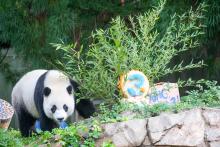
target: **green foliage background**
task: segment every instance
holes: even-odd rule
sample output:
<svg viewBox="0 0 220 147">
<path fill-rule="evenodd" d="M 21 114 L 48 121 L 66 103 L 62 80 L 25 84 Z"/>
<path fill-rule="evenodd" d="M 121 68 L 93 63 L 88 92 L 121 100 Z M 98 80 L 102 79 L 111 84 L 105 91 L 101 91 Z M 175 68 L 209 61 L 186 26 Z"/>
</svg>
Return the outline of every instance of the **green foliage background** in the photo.
<svg viewBox="0 0 220 147">
<path fill-rule="evenodd" d="M 70 44 L 69 46 L 57 44 L 52 44 L 65 51 L 70 50 L 71 57 L 76 59 L 67 61 L 65 69 L 70 75 L 78 75 L 77 80 L 87 77 L 88 87 L 83 87 L 87 98 L 96 97 L 107 97 L 111 98 L 115 91 L 118 76 L 125 71 L 135 68 L 142 69 L 147 75 L 151 75 L 150 82 L 156 82 L 162 80 L 170 80 L 177 81 L 178 78 L 187 79 L 190 77 L 194 79 L 206 78 L 220 81 L 220 44 L 219 40 L 220 34 L 220 1 L 208 0 L 184 0 L 178 1 L 168 0 L 162 9 L 153 13 L 150 11 L 154 6 L 158 6 L 159 1 L 153 0 L 125 0 L 124 5 L 118 0 L 76 0 L 72 1 L 68 0 L 1 0 L 0 5 L 0 72 L 4 74 L 8 81 L 13 81 L 13 83 L 25 72 L 37 68 L 63 68 L 55 61 L 60 60 L 64 63 L 68 58 L 69 53 L 65 52 L 57 52 L 50 43 L 58 43 L 61 39 L 64 44 Z M 110 107 L 100 105 L 100 114 L 97 114 L 99 121 L 103 123 L 127 120 L 128 118 L 121 117 L 120 113 L 128 109 L 139 113 L 143 117 L 157 116 L 161 111 L 172 111 L 177 112 L 180 110 L 200 106 L 219 106 L 219 86 L 214 82 L 201 81 L 195 82 L 190 80 L 179 83 L 183 85 L 194 85 L 198 89 L 188 92 L 187 96 L 181 98 L 182 102 L 172 107 L 166 105 L 160 104 L 150 107 L 144 107 L 132 106 L 125 104 L 116 104 Z M 84 125 L 72 126 L 69 131 L 56 129 L 53 133 L 46 132 L 40 136 L 35 136 L 26 139 L 22 138 L 18 132 L 13 130 L 7 132 L 0 130 L 0 146 L 23 146 L 27 144 L 36 145 L 40 138 L 40 143 L 49 144 L 51 140 L 57 134 L 61 136 L 57 141 L 69 146 L 78 141 L 85 146 L 94 146 L 94 139 L 100 135 L 100 128 L 95 124 L 87 139 L 84 139 L 79 133 Z M 11 65 L 11 61 L 4 58 L 7 49 L 14 51 L 16 55 L 24 61 L 25 70 L 20 73 Z M 197 9 L 203 1 L 207 5 L 201 19 L 200 14 L 195 16 L 187 14 L 187 20 L 182 14 L 186 12 L 198 12 Z M 186 72 L 181 72 L 185 69 L 191 69 L 202 65 L 201 58 L 208 65 L 201 70 L 190 70 Z M 150 52 L 149 56 L 142 56 L 144 55 L 130 50 L 141 47 L 142 52 L 146 51 Z M 141 24 L 138 20 L 142 20 L 149 23 L 148 29 L 140 30 L 146 28 L 145 24 Z M 148 41 L 138 39 L 148 34 Z M 177 32 L 186 32 L 183 36 L 175 36 Z M 96 54 L 98 57 L 110 55 L 113 58 L 96 58 Z M 101 75 L 93 75 L 101 67 Z M 74 71 L 67 65 L 75 63 Z M 103 76 L 105 80 L 102 85 L 98 84 Z M 152 15 L 152 19 L 143 20 L 148 15 Z M 97 66 L 96 60 L 101 62 L 104 66 Z M 128 57 L 134 60 L 131 64 L 127 62 Z M 146 67 L 140 64 L 142 61 L 152 61 L 145 63 Z M 93 84 L 97 86 L 92 88 L 91 82 L 92 81 L 98 82 Z M 119 53 L 111 49 L 120 48 Z M 205 82 L 205 89 L 199 85 Z M 97 29 L 99 30 L 91 37 L 91 34 Z M 93 62 L 85 64 L 85 59 Z M 93 91 L 87 93 L 86 89 L 92 89 Z M 192 50 L 185 51 L 186 46 Z M 83 72 L 90 69 L 91 73 Z M 129 29 L 133 27 L 133 34 Z M 180 55 L 170 59 L 178 53 Z M 199 35 L 204 32 L 203 38 Z M 138 55 L 141 60 L 136 60 Z M 106 68 L 103 63 L 108 63 Z M 156 48 L 157 52 L 151 52 Z M 170 74 L 170 73 L 178 72 L 182 73 Z M 119 29 L 124 30 L 121 34 Z M 119 64 L 123 67 L 117 68 Z M 84 67 L 79 70 L 79 66 Z M 111 85 L 106 89 L 106 85 Z M 110 142 L 105 144 L 110 146 Z M 176 22 L 180 25 L 175 26 Z M 152 44 L 146 44 L 147 41 Z M 124 45 L 129 48 L 123 48 Z M 187 31 L 183 31 L 184 27 Z M 63 56 L 67 58 L 61 59 Z M 150 60 L 143 60 L 146 58 Z M 153 68 L 153 70 L 147 70 Z"/>
<path fill-rule="evenodd" d="M 111 19 L 117 20 L 116 16 L 120 16 L 120 20 L 125 20 L 120 22 L 125 24 L 122 29 L 126 29 L 127 25 L 132 22 L 129 18 L 139 14 L 147 13 L 153 7 L 158 5 L 158 1 L 152 0 L 142 0 L 138 1 L 130 0 L 126 0 L 124 5 L 117 0 L 110 1 L 108 0 L 99 1 L 79 0 L 74 1 L 64 0 L 10 0 L 6 1 L 1 1 L 0 8 L 0 47 L 1 51 L 9 46 L 11 50 L 15 51 L 16 55 L 24 60 L 25 71 L 21 71 L 20 75 L 35 68 L 61 68 L 55 61 L 62 60 L 63 53 L 57 52 L 50 43 L 56 43 L 62 41 L 66 44 L 72 44 L 77 43 L 75 47 L 70 47 L 80 52 L 82 58 L 86 57 L 85 53 L 90 49 L 89 44 L 94 43 L 94 37 L 91 37 L 91 32 L 98 28 L 102 29 L 96 34 L 96 38 L 105 35 L 104 33 L 108 33 L 113 39 L 114 44 L 121 45 L 117 37 L 130 37 L 126 34 L 111 34 L 112 31 L 108 28 L 113 24 L 112 30 L 116 30 L 118 26 L 115 22 L 110 23 Z M 177 1 L 168 0 L 159 14 L 155 13 L 159 18 L 155 26 L 150 33 L 154 32 L 155 36 L 159 33 L 156 39 L 159 40 L 168 32 L 182 31 L 178 28 L 167 30 L 172 23 L 172 17 L 176 12 L 176 16 L 190 10 L 195 11 L 199 5 L 204 1 L 207 5 L 204 14 L 204 18 L 197 22 L 195 22 L 198 27 L 200 23 L 205 25 L 203 39 L 195 35 L 195 40 L 201 41 L 193 45 L 196 49 L 180 53 L 178 57 L 173 58 L 169 64 L 166 63 L 166 68 L 160 64 L 149 63 L 147 68 L 140 67 L 138 60 L 128 66 L 131 66 L 125 70 L 130 70 L 136 66 L 144 71 L 147 75 L 151 75 L 151 81 L 155 82 L 160 80 L 176 82 L 178 78 L 187 79 L 191 77 L 196 79 L 203 78 L 213 79 L 219 81 L 220 54 L 218 38 L 219 38 L 219 12 L 220 4 L 218 1 L 206 0 L 199 0 L 193 1 L 189 0 Z M 20 76 L 18 71 L 14 70 L 10 60 L 3 60 L 0 64 L 1 71 L 9 81 L 15 82 Z M 205 64 L 207 64 L 206 69 L 198 70 L 192 70 L 170 75 L 170 70 L 182 71 L 181 68 L 190 63 L 194 58 L 194 63 L 198 63 L 203 64 L 199 60 L 204 59 Z M 115 78 L 126 68 L 122 68 L 114 75 L 115 81 L 109 83 L 113 86 L 109 89 L 111 96 L 116 87 L 112 87 L 117 83 Z M 125 58 L 118 57 L 110 59 L 111 65 L 116 66 Z M 141 46 L 141 42 L 137 40 L 137 44 L 128 41 L 127 44 L 130 48 Z M 90 53 L 95 53 L 94 48 L 99 48 L 101 44 L 97 43 L 92 47 Z M 153 66 L 156 72 L 146 70 Z M 110 43 L 106 45 L 109 48 L 116 46 Z M 129 58 L 132 56 L 143 55 L 132 53 Z M 153 59 L 157 53 L 148 56 Z M 104 70 L 101 75 L 108 77 Z M 162 58 L 161 63 L 169 61 Z M 178 63 L 183 62 L 180 66 L 174 66 Z M 4 56 L 0 51 L 0 59 Z M 175 51 L 167 48 L 169 50 L 175 54 Z M 89 93 L 88 97 L 95 96 Z M 109 54 L 114 53 L 109 49 Z M 183 19 L 183 25 L 187 25 Z M 200 43 L 200 46 L 196 48 L 197 44 Z M 153 47 L 159 48 L 162 46 L 154 46 Z M 84 49 L 80 50 L 82 44 Z M 144 24 L 137 24 L 138 27 Z M 165 42 L 171 39 L 166 40 L 161 40 Z M 104 89 L 100 86 L 99 90 Z M 101 55 L 102 51 L 97 53 Z M 170 36 L 174 35 L 171 32 Z M 196 30 L 199 28 L 192 28 Z M 167 54 L 169 52 L 162 52 Z M 154 61 L 152 59 L 148 61 Z M 73 76 L 75 73 L 71 73 Z M 180 22 L 179 20 L 174 20 Z M 111 67 L 106 67 L 110 69 Z"/>
<path fill-rule="evenodd" d="M 0 8 L 0 42 L 3 44 L 8 44 L 9 50 L 13 50 L 18 57 L 23 59 L 26 70 L 28 71 L 35 68 L 51 68 L 53 63 L 59 56 L 55 50 L 50 46 L 49 42 L 58 42 L 60 39 L 68 41 L 72 40 L 71 36 L 71 32 L 74 30 L 75 14 L 72 10 L 68 8 L 69 2 L 68 0 L 61 0 L 57 1 L 49 0 L 11 0 L 7 1 L 1 1 Z M 10 68 L 10 61 L 5 60 L 1 64 L 0 62 L 1 70 L 6 76 L 9 80 L 13 80 L 18 79 L 13 76 L 9 77 L 7 76 L 12 74 L 14 70 Z M 2 45 L 1 49 L 5 47 Z"/>
<path fill-rule="evenodd" d="M 62 67 L 62 70 L 67 71 L 68 74 L 74 77 L 79 81 L 82 95 L 80 96 L 85 98 L 112 99 L 115 95 L 115 91 L 117 91 L 117 81 L 119 76 L 133 69 L 142 71 L 149 79 L 151 84 L 165 76 L 176 72 L 180 72 L 204 66 L 202 61 L 186 63 L 182 61 L 174 66 L 169 65 L 173 58 L 179 55 L 183 52 L 194 49 L 199 46 L 199 39 L 203 32 L 203 24 L 201 23 L 203 18 L 203 12 L 205 8 L 204 4 L 199 5 L 195 11 L 191 10 L 181 15 L 174 14 L 171 18 L 167 27 L 161 31 L 158 30 L 156 26 L 160 20 L 160 14 L 163 12 L 166 1 L 161 1 L 155 8 L 141 15 L 137 15 L 136 17 L 129 17 L 126 21 L 118 17 L 112 20 L 108 29 L 99 29 L 91 35 L 93 40 L 87 53 L 83 53 L 83 47 L 78 52 L 73 45 L 66 46 L 62 44 L 53 44 L 56 48 L 64 51 L 64 61 L 59 62 Z"/>
<path fill-rule="evenodd" d="M 142 0 L 138 1 L 132 0 L 125 0 L 124 6 L 119 0 L 108 1 L 110 0 L 104 0 L 100 2 L 99 0 L 92 1 L 88 0 L 78 0 L 74 1 L 66 0 L 8 0 L 6 1 L 1 1 L 0 8 L 0 49 L 5 48 L 5 44 L 13 49 L 19 57 L 25 59 L 24 66 L 26 67 L 26 71 L 36 68 L 55 68 L 55 60 L 61 56 L 53 49 L 49 43 L 55 43 L 62 39 L 66 43 L 73 43 L 77 42 L 77 48 L 78 50 L 83 43 L 85 51 L 88 49 L 88 45 L 92 42 L 92 38 L 90 36 L 91 32 L 97 28 L 108 28 L 111 19 L 119 15 L 126 20 L 130 14 L 133 15 L 148 11 L 153 6 L 157 5 L 158 1 L 152 0 Z M 220 2 L 209 0 L 190 0 L 174 1 L 168 0 L 163 11 L 160 15 L 160 22 L 157 26 L 159 31 L 161 31 L 169 25 L 169 17 L 175 13 L 180 14 L 189 10 L 192 7 L 194 11 L 200 3 L 204 2 L 208 5 L 204 21 L 207 27 L 205 30 L 206 34 L 202 46 L 195 51 L 188 52 L 187 56 L 182 54 L 180 61 L 177 57 L 173 62 L 179 62 L 182 60 L 190 61 L 193 57 L 197 62 L 201 59 L 205 59 L 205 63 L 208 65 L 206 70 L 202 70 L 204 78 L 214 79 L 219 81 L 220 55 L 218 37 L 219 39 L 219 28 Z M 9 80 L 15 80 L 18 73 L 11 68 L 10 61 L 4 60 L 0 65 L 1 70 Z M 176 76 L 187 77 L 190 75 L 194 75 L 195 79 L 198 75 L 196 71 L 188 73 L 183 73 Z M 1 58 L 3 56 L 1 51 L 0 56 Z"/>
</svg>

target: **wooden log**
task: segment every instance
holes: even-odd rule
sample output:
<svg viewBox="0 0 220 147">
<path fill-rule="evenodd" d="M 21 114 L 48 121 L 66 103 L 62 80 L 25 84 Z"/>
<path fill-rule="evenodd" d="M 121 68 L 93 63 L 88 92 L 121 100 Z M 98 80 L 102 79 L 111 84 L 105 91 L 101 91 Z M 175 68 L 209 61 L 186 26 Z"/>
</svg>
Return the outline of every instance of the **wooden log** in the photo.
<svg viewBox="0 0 220 147">
<path fill-rule="evenodd" d="M 14 113 L 14 110 L 12 106 L 6 101 L 2 99 L 0 99 L 0 128 L 6 129 L 8 128 L 11 121 L 11 119 Z"/>
</svg>

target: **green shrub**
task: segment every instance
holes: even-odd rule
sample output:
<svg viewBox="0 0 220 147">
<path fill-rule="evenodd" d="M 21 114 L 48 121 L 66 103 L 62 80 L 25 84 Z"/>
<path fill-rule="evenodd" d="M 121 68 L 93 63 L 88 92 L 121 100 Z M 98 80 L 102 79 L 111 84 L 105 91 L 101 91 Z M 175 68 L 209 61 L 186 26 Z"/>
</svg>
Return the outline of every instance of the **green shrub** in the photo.
<svg viewBox="0 0 220 147">
<path fill-rule="evenodd" d="M 197 90 L 187 91 L 188 95 L 186 96 L 182 96 L 180 102 L 174 105 L 170 105 L 165 103 L 159 103 L 151 106 L 144 103 L 130 103 L 123 101 L 118 102 L 120 103 L 116 103 L 111 106 L 108 105 L 103 103 L 99 105 L 99 114 L 97 114 L 98 118 L 99 119 L 101 123 L 105 123 L 123 121 L 134 118 L 146 118 L 159 115 L 162 112 L 166 112 L 168 111 L 176 113 L 182 110 L 200 107 L 219 107 L 220 105 L 220 86 L 218 86 L 216 81 L 198 80 L 200 81 L 195 82 L 191 82 L 191 84 L 196 84 Z M 136 115 L 132 116 L 134 117 L 126 116 L 125 116 L 120 115 L 124 112 L 129 112 L 129 111 Z"/>
<path fill-rule="evenodd" d="M 36 147 L 40 145 L 54 146 L 54 145 L 58 144 L 64 146 L 85 147 L 94 147 L 95 145 L 95 139 L 99 138 L 101 134 L 101 129 L 99 121 L 98 122 L 95 118 L 94 120 L 90 120 L 88 124 L 88 122 L 84 122 L 76 123 L 72 124 L 65 129 L 61 129 L 57 128 L 52 130 L 52 132 L 45 131 L 40 133 L 41 134 L 34 134 L 30 137 L 25 138 L 20 135 L 19 131 L 11 130 L 6 131 L 0 130 L 0 147 L 22 147 L 26 145 Z M 110 142 L 105 144 L 110 145 Z"/>
<path fill-rule="evenodd" d="M 182 101 L 183 101 L 195 106 L 208 106 L 213 107 L 220 106 L 220 86 L 218 86 L 216 81 L 207 81 L 203 83 L 206 85 L 202 86 L 198 84 L 197 86 L 198 88 L 199 89 L 190 91 L 186 92 L 189 94 L 186 96 L 182 97 Z"/>
<path fill-rule="evenodd" d="M 10 132 L 2 130 L 1 128 L 0 131 L 0 146 L 3 147 L 16 147 L 14 146 L 18 147 L 22 147 L 23 145 L 22 141 L 18 139 L 20 137 L 18 132 L 13 130 L 10 130 Z"/>
<path fill-rule="evenodd" d="M 160 15 L 161 14 L 167 1 L 161 1 L 157 7 L 146 13 L 135 17 L 130 17 L 126 22 L 119 17 L 113 19 L 108 29 L 104 30 L 100 29 L 92 34 L 93 41 L 88 52 L 84 53 L 83 51 L 83 47 L 77 52 L 74 45 L 57 44 L 53 44 L 56 48 L 64 52 L 63 60 L 59 62 L 63 69 L 65 71 L 70 75 L 75 77 L 81 84 L 82 97 L 87 98 L 100 98 L 109 99 L 116 97 L 115 92 L 117 89 L 117 80 L 120 75 L 132 69 L 136 69 L 145 73 L 148 77 L 151 83 L 169 74 L 176 72 L 181 72 L 184 70 L 201 67 L 203 64 L 202 60 L 196 63 L 192 62 L 186 65 L 182 62 L 171 68 L 169 64 L 173 58 L 182 52 L 195 48 L 199 45 L 199 38 L 202 33 L 203 26 L 199 21 L 203 18 L 202 14 L 204 7 L 203 3 L 194 11 L 190 10 L 190 11 L 181 15 L 173 15 L 170 19 L 170 25 L 161 32 L 157 31 L 156 25 L 160 19 Z"/>
</svg>

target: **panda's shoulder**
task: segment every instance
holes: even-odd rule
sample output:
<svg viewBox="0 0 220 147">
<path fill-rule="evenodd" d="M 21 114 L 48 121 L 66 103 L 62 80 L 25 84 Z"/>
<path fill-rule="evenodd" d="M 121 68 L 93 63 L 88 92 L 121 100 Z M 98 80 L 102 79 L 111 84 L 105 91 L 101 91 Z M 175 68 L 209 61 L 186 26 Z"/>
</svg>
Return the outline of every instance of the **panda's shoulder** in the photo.
<svg viewBox="0 0 220 147">
<path fill-rule="evenodd" d="M 17 88 L 22 87 L 27 85 L 27 83 L 33 83 L 33 82 L 38 80 L 40 76 L 44 74 L 44 73 L 48 71 L 46 70 L 35 70 L 28 72 L 21 77 L 17 82 L 14 87 L 15 88 Z"/>
<path fill-rule="evenodd" d="M 31 71 L 26 73 L 23 77 L 30 77 L 28 76 L 36 77 L 37 75 L 37 77 L 42 75 L 49 70 L 39 69 L 35 69 L 37 70 L 33 70 Z"/>
</svg>

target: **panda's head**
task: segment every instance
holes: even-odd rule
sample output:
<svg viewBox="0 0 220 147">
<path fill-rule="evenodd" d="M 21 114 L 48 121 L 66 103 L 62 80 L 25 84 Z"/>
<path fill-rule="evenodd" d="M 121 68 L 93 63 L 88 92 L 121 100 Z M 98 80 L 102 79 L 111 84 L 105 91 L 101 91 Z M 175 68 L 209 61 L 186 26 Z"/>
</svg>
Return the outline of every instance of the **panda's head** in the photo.
<svg viewBox="0 0 220 147">
<path fill-rule="evenodd" d="M 71 84 L 70 80 L 67 76 L 60 72 L 58 71 L 52 70 L 48 72 L 45 78 L 44 84 L 43 95 L 43 109 L 45 114 L 48 118 L 52 119 L 59 124 L 61 122 L 66 120 L 69 116 L 73 114 L 75 107 L 75 102 L 73 92 L 74 94 L 74 85 Z"/>
</svg>

